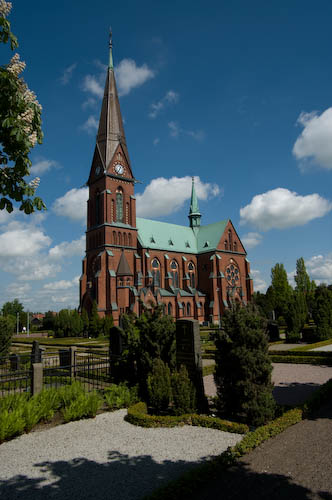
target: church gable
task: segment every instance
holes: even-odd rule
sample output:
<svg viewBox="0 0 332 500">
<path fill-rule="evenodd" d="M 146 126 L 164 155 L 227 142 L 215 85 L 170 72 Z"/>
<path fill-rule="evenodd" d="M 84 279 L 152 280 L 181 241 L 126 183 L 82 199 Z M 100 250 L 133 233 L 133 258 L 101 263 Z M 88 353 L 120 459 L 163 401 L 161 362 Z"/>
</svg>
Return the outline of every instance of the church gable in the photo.
<svg viewBox="0 0 332 500">
<path fill-rule="evenodd" d="M 234 252 L 243 254 L 247 254 L 244 247 L 231 221 L 229 219 L 225 228 L 218 244 L 218 250 L 221 250 L 230 252 Z"/>
<path fill-rule="evenodd" d="M 114 176 L 120 176 L 127 179 L 134 179 L 124 148 L 119 144 L 112 157 L 107 168 L 107 174 Z"/>
<path fill-rule="evenodd" d="M 89 185 L 99 179 L 104 172 L 105 168 L 104 163 L 101 156 L 98 145 L 96 145 L 93 157 L 89 178 L 87 184 Z"/>
</svg>

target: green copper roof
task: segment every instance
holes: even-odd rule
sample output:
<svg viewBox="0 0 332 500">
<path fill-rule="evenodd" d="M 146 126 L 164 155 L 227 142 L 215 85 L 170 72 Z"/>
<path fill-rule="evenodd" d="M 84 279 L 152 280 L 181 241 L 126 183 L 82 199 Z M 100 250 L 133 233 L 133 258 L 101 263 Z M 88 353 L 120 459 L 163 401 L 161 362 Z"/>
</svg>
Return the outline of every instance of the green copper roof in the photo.
<svg viewBox="0 0 332 500">
<path fill-rule="evenodd" d="M 192 179 L 192 188 L 191 199 L 190 210 L 189 215 L 200 215 L 199 206 L 197 197 L 195 189 L 194 180 L 194 176 Z"/>
<path fill-rule="evenodd" d="M 197 228 L 199 230 L 194 232 L 192 228 L 184 226 L 157 221 L 141 218 L 137 218 L 138 240 L 143 248 L 154 249 L 193 254 L 215 250 L 226 227 L 228 220 L 225 220 Z M 189 241 L 190 247 L 186 246 Z M 153 242 L 151 241 L 153 235 Z"/>
</svg>

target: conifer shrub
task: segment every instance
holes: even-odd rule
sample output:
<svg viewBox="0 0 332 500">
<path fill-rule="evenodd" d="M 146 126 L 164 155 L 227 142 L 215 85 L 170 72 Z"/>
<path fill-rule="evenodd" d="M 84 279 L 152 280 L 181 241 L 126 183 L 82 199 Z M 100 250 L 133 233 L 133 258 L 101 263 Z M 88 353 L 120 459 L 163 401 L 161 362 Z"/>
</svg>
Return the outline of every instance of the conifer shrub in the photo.
<svg viewBox="0 0 332 500">
<path fill-rule="evenodd" d="M 171 397 L 171 380 L 170 371 L 168 365 L 163 362 L 160 358 L 153 359 L 152 368 L 152 373 L 148 376 L 147 383 L 149 404 L 153 408 L 155 412 L 159 413 L 167 410 L 170 403 Z"/>
<path fill-rule="evenodd" d="M 220 413 L 224 416 L 237 420 L 241 420 L 251 425 L 261 425 L 270 420 L 274 417 L 276 405 L 272 394 L 273 386 L 271 382 L 272 365 L 268 353 L 268 338 L 266 334 L 265 321 L 258 313 L 254 306 L 250 305 L 243 307 L 239 305 L 234 305 L 231 310 L 225 311 L 222 321 L 222 330 L 216 334 L 215 340 L 216 346 L 216 360 L 215 379 L 217 387 L 217 406 Z"/>
<path fill-rule="evenodd" d="M 193 413 L 196 408 L 196 399 L 195 388 L 190 379 L 187 371 L 186 367 L 182 365 L 179 371 L 174 371 L 171 376 L 172 399 L 173 405 L 173 411 L 175 415 L 180 415 L 188 413 Z"/>
</svg>

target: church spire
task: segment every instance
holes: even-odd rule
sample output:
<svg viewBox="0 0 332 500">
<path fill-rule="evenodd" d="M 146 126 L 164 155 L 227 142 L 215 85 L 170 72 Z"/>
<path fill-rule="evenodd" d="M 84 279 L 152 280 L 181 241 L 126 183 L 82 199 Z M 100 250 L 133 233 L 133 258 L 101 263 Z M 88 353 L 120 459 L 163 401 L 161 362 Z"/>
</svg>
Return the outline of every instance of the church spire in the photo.
<svg viewBox="0 0 332 500">
<path fill-rule="evenodd" d="M 193 176 L 192 178 L 192 185 L 191 200 L 189 216 L 188 215 L 190 222 L 190 227 L 193 228 L 198 228 L 200 225 L 201 214 L 200 214 L 198 201 L 195 189 L 194 178 Z"/>
<path fill-rule="evenodd" d="M 121 145 L 128 164 L 130 168 L 130 161 L 126 141 L 117 90 L 114 72 L 112 51 L 113 47 L 112 32 L 110 29 L 109 38 L 109 61 L 103 98 L 96 143 L 96 152 L 99 156 L 105 170 L 107 169 L 119 145 Z"/>
</svg>

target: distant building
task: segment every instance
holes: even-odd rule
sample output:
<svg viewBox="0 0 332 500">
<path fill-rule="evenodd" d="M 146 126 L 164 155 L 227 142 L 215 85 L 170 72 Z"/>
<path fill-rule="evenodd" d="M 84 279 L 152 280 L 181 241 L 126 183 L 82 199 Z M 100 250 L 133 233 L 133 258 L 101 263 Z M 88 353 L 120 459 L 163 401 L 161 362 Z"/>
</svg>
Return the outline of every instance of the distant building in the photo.
<svg viewBox="0 0 332 500">
<path fill-rule="evenodd" d="M 217 323 L 225 310 L 233 300 L 245 304 L 252 298 L 253 286 L 247 254 L 231 221 L 227 219 L 208 225 L 201 225 L 201 217 L 193 179 L 188 227 L 136 217 L 136 202 L 134 194 L 135 179 L 127 147 L 114 74 L 111 42 L 110 57 L 96 143 L 88 182 L 89 194 L 87 215 L 86 252 L 80 284 L 80 307 L 90 311 L 95 299 L 100 317 L 111 314 L 118 325 L 120 314 L 130 311 L 140 315 L 142 304 L 164 304 L 166 313 L 176 318 L 194 318 L 200 321 Z"/>
</svg>

